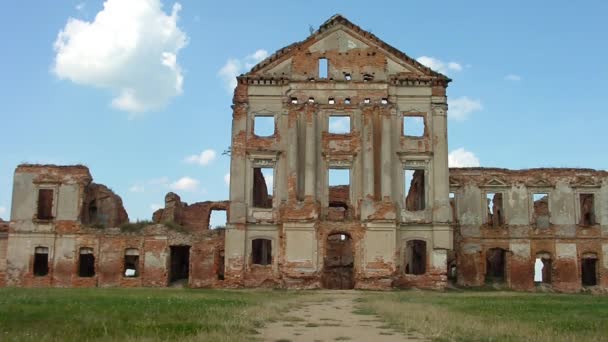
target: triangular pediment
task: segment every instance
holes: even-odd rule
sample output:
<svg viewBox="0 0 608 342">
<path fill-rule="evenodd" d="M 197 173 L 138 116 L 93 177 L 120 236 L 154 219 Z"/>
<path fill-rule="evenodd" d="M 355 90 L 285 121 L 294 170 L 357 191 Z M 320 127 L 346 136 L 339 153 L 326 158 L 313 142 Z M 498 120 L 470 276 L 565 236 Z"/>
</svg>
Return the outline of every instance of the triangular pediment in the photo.
<svg viewBox="0 0 608 342">
<path fill-rule="evenodd" d="M 372 49 L 386 57 L 386 70 L 389 75 L 410 75 L 443 79 L 446 83 L 451 80 L 445 76 L 434 71 L 381 40 L 371 33 L 362 29 L 340 15 L 335 15 L 322 25 L 305 40 L 282 48 L 252 68 L 245 76 L 259 76 L 288 77 L 291 71 L 291 58 L 298 54 L 308 54 L 323 53 L 327 51 L 336 51 L 340 54 L 359 53 Z"/>
<path fill-rule="evenodd" d="M 597 182 L 593 179 L 594 178 L 581 176 L 576 179 L 571 185 L 572 187 L 591 188 L 595 187 L 599 187 L 602 185 L 601 184 Z"/>
<path fill-rule="evenodd" d="M 502 180 L 498 178 L 493 178 L 488 181 L 488 182 L 484 184 L 484 186 L 489 187 L 504 187 L 508 186 L 508 184 Z"/>
<path fill-rule="evenodd" d="M 535 179 L 531 181 L 526 184 L 529 187 L 536 187 L 541 188 L 552 187 L 552 184 L 546 180 L 541 178 L 537 179 Z"/>
</svg>

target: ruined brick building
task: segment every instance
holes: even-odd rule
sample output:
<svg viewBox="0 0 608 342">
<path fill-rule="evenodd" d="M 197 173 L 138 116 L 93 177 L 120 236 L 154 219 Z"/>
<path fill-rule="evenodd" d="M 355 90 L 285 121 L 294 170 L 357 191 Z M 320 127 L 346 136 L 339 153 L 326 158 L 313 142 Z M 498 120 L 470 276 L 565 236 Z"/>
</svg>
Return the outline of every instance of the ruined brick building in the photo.
<svg viewBox="0 0 608 342">
<path fill-rule="evenodd" d="M 192 287 L 253 287 L 386 289 L 396 287 L 444 288 L 450 282 L 466 287 L 494 283 L 524 291 L 540 286 L 562 291 L 608 288 L 608 172 L 583 169 L 550 169 L 514 170 L 479 168 L 448 169 L 448 158 L 446 89 L 451 79 L 428 68 L 338 15 L 333 17 L 303 41 L 281 49 L 239 77 L 233 100 L 230 201 L 185 204 L 174 192 L 166 195 L 164 208 L 155 212 L 151 223 L 129 223 L 120 198 L 107 187 L 94 183 L 86 166 L 19 165 L 15 172 L 10 224 L 0 223 L 0 283 L 10 286 L 165 286 L 180 280 Z M 215 210 L 227 211 L 226 229 L 209 229 L 209 214 Z"/>
</svg>

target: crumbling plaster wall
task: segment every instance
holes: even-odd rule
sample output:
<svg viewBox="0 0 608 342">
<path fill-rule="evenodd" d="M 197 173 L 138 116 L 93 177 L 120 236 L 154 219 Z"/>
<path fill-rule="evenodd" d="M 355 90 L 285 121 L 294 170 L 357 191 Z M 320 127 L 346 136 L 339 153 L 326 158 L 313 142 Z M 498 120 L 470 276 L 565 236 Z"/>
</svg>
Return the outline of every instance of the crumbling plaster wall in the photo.
<svg viewBox="0 0 608 342">
<path fill-rule="evenodd" d="M 416 275 L 408 284 L 440 288 L 446 284 L 446 252 L 453 247 L 448 192 L 446 105 L 445 88 L 449 80 L 427 75 L 412 61 L 381 45 L 375 37 L 338 17 L 333 19 L 307 40 L 280 51 L 239 78 L 233 100 L 230 211 L 226 240 L 227 279 L 236 284 L 259 284 L 274 276 L 274 281 L 292 287 L 318 287 L 323 264 L 326 230 L 343 231 L 354 236 L 355 288 L 389 288 L 400 276 L 402 236 L 423 234 L 428 242 L 429 275 Z M 331 191 L 328 185 L 328 168 L 349 169 L 348 215 L 341 217 L 329 207 Z M 425 175 L 424 210 L 413 212 L 405 210 L 404 171 L 407 166 L 417 169 Z M 255 208 L 253 198 L 253 170 L 257 167 L 274 167 L 274 183 L 272 208 Z M 262 276 L 252 276 L 260 271 L 249 268 L 251 234 L 271 239 L 273 243 L 273 268 Z M 426 126 L 422 137 L 403 136 L 403 119 L 407 114 L 422 117 Z M 255 116 L 271 116 L 275 123 L 274 135 L 260 138 L 254 134 Z M 350 130 L 347 134 L 330 134 L 328 123 L 331 115 L 349 116 Z M 329 60 L 328 78 L 320 78 L 318 74 L 319 57 Z M 289 50 L 285 57 L 281 56 L 284 50 Z"/>
<path fill-rule="evenodd" d="M 604 288 L 608 286 L 608 270 L 606 266 L 608 239 L 608 222 L 606 218 L 607 172 L 584 169 L 537 169 L 516 171 L 512 170 L 475 168 L 471 169 L 450 169 L 450 183 L 455 196 L 457 214 L 456 235 L 458 241 L 456 245 L 458 272 L 457 283 L 466 286 L 481 286 L 485 283 L 486 263 L 485 253 L 492 248 L 501 248 L 507 251 L 505 286 L 519 290 L 534 290 L 534 265 L 537 253 L 548 253 L 552 260 L 551 286 L 556 290 L 570 292 L 581 290 L 581 260 L 584 253 L 595 253 L 599 259 L 597 273 L 599 281 L 598 286 Z M 503 193 L 504 226 L 493 227 L 487 220 L 486 193 Z M 595 196 L 596 225 L 580 226 L 580 194 L 591 193 Z M 533 197 L 535 193 L 548 195 L 549 227 L 536 226 Z"/>
</svg>

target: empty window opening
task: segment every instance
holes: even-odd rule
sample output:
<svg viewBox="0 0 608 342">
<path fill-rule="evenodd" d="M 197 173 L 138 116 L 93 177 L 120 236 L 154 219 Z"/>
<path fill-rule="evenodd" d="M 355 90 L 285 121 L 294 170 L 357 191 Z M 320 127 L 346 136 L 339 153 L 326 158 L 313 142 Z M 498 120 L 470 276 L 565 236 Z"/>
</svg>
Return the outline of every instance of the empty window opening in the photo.
<svg viewBox="0 0 608 342">
<path fill-rule="evenodd" d="M 365 98 L 364 101 L 365 104 L 370 104 L 371 103 L 371 99 L 369 98 Z"/>
<path fill-rule="evenodd" d="M 598 284 L 598 259 L 596 253 L 584 253 L 582 259 L 581 266 L 582 286 L 594 286 Z"/>
<path fill-rule="evenodd" d="M 349 209 L 348 205 L 350 198 L 350 174 L 349 169 L 342 169 L 330 168 L 328 176 L 328 219 L 336 221 L 345 220 L 349 214 Z"/>
<path fill-rule="evenodd" d="M 84 247 L 80 248 L 79 255 L 79 271 L 78 275 L 81 277 L 91 277 L 95 276 L 95 259 L 92 248 Z"/>
<path fill-rule="evenodd" d="M 595 214 L 594 194 L 580 194 L 580 210 L 581 216 L 580 225 L 587 226 L 596 225 Z"/>
<path fill-rule="evenodd" d="M 269 137 L 274 135 L 275 131 L 275 120 L 273 116 L 262 116 L 256 115 L 254 118 L 254 135 L 261 137 Z"/>
<path fill-rule="evenodd" d="M 351 103 L 351 99 L 349 98 L 345 98 L 344 103 L 345 104 L 350 105 Z"/>
<path fill-rule="evenodd" d="M 451 212 L 452 222 L 457 222 L 456 202 L 456 196 L 454 192 L 450 192 L 449 195 L 449 200 Z"/>
<path fill-rule="evenodd" d="M 123 273 L 125 277 L 139 277 L 139 250 L 135 248 L 129 248 L 125 250 L 124 263 L 124 273 Z"/>
<path fill-rule="evenodd" d="M 372 81 L 374 77 L 372 75 L 368 74 L 364 74 L 363 76 L 363 80 L 366 81 Z"/>
<path fill-rule="evenodd" d="M 319 78 L 328 78 L 328 72 L 329 66 L 328 59 L 324 58 L 319 58 L 319 67 L 318 72 Z"/>
<path fill-rule="evenodd" d="M 351 81 L 352 79 L 352 77 L 350 73 L 346 73 L 345 72 L 344 77 L 346 81 Z"/>
<path fill-rule="evenodd" d="M 354 288 L 354 254 L 352 240 L 351 236 L 345 233 L 334 233 L 327 237 L 322 278 L 322 284 L 324 288 L 333 289 L 350 289 Z"/>
<path fill-rule="evenodd" d="M 253 239 L 252 242 L 252 264 L 261 265 L 270 265 L 272 262 L 272 245 L 271 240 L 267 239 Z"/>
<path fill-rule="evenodd" d="M 38 195 L 37 218 L 43 220 L 48 220 L 53 219 L 52 209 L 53 203 L 53 189 L 39 189 Z"/>
<path fill-rule="evenodd" d="M 298 104 L 298 99 L 296 97 L 292 97 L 291 99 L 291 103 L 294 104 Z"/>
<path fill-rule="evenodd" d="M 420 116 L 403 116 L 403 133 L 405 136 L 416 137 L 423 137 L 425 134 L 425 126 L 424 117 Z"/>
<path fill-rule="evenodd" d="M 189 278 L 189 260 L 190 262 L 189 254 L 191 246 L 185 245 L 180 245 L 178 246 L 170 246 L 170 273 L 169 278 L 170 282 L 180 281 L 187 281 Z"/>
<path fill-rule="evenodd" d="M 488 224 L 494 227 L 498 227 L 504 224 L 503 210 L 502 205 L 502 193 L 486 193 L 487 207 L 487 213 L 488 211 L 487 222 Z"/>
<path fill-rule="evenodd" d="M 274 185 L 273 183 L 274 179 L 274 175 L 273 168 L 254 168 L 253 177 L 253 203 L 254 207 L 259 208 L 272 208 L 273 193 Z"/>
<path fill-rule="evenodd" d="M 405 261 L 405 274 L 420 275 L 426 273 L 426 261 L 427 257 L 426 246 L 426 242 L 422 240 L 411 240 L 406 242 Z"/>
<path fill-rule="evenodd" d="M 45 276 L 49 273 L 48 260 L 48 247 L 35 247 L 34 262 L 33 272 L 35 276 Z"/>
<path fill-rule="evenodd" d="M 505 254 L 506 254 L 505 250 L 501 248 L 493 248 L 486 251 L 486 283 L 501 283 L 505 281 L 506 271 L 505 273 L 506 263 Z"/>
<path fill-rule="evenodd" d="M 224 280 L 225 278 L 225 254 L 224 250 L 219 250 L 217 254 L 217 267 L 216 271 L 217 279 L 220 280 Z"/>
<path fill-rule="evenodd" d="M 329 98 L 328 100 L 328 104 L 332 105 L 335 104 L 335 99 L 333 98 Z"/>
<path fill-rule="evenodd" d="M 551 259 L 550 255 L 547 253 L 537 253 L 535 261 L 535 265 L 534 282 L 538 284 L 551 284 L 551 276 L 552 272 Z"/>
<path fill-rule="evenodd" d="M 222 209 L 212 209 L 210 210 L 209 221 L 209 229 L 221 229 L 226 227 L 227 219 L 227 211 Z"/>
<path fill-rule="evenodd" d="M 89 223 L 97 223 L 98 219 L 98 212 L 96 202 L 95 200 L 94 200 L 89 203 L 88 211 Z"/>
<path fill-rule="evenodd" d="M 328 129 L 329 127 L 329 133 L 336 134 L 346 134 L 351 132 L 351 127 L 350 116 L 330 115 L 329 118 Z"/>
<path fill-rule="evenodd" d="M 315 103 L 315 99 L 312 97 L 311 96 L 308 100 L 309 103 Z"/>
<path fill-rule="evenodd" d="M 406 169 L 405 172 L 405 191 L 406 197 L 405 201 L 406 211 L 420 211 L 425 209 L 425 175 L 424 170 Z"/>
<path fill-rule="evenodd" d="M 549 198 L 548 194 L 544 193 L 534 193 L 533 196 L 534 221 L 538 229 L 539 228 L 548 228 L 550 225 L 549 202 L 548 200 Z"/>
<path fill-rule="evenodd" d="M 384 105 L 388 104 L 388 99 L 386 98 L 382 98 L 381 100 L 381 104 Z"/>
</svg>

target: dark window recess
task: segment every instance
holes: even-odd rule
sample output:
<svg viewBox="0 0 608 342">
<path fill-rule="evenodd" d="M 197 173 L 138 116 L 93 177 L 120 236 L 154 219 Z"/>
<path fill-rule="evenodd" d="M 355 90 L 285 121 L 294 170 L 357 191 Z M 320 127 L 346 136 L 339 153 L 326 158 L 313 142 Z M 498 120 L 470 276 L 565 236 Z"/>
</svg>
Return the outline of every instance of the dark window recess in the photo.
<svg viewBox="0 0 608 342">
<path fill-rule="evenodd" d="M 405 273 L 407 274 L 420 275 L 426 273 L 426 242 L 422 240 L 409 240 L 406 245 L 406 258 Z"/>
<path fill-rule="evenodd" d="M 488 214 L 487 221 L 488 225 L 490 225 L 494 227 L 498 227 L 504 225 L 503 202 L 503 198 L 502 193 L 488 193 L 486 196 L 487 202 Z"/>
<path fill-rule="evenodd" d="M 259 265 L 270 265 L 272 261 L 272 255 L 271 240 L 265 239 L 254 239 L 252 242 L 252 263 Z"/>
<path fill-rule="evenodd" d="M 128 249 L 125 251 L 124 264 L 124 273 L 123 273 L 125 277 L 139 277 L 139 251 L 136 249 Z"/>
<path fill-rule="evenodd" d="M 597 256 L 593 255 L 588 256 L 584 256 L 582 260 L 581 267 L 582 286 L 594 286 L 598 284 L 597 273 Z"/>
<path fill-rule="evenodd" d="M 39 189 L 38 194 L 38 199 L 37 218 L 43 220 L 48 220 L 53 219 L 52 213 L 53 197 L 53 189 Z"/>
<path fill-rule="evenodd" d="M 91 277 L 95 276 L 95 258 L 93 254 L 93 250 L 90 248 L 81 248 L 79 256 L 79 271 L 78 275 L 81 277 Z"/>
<path fill-rule="evenodd" d="M 224 280 L 225 278 L 225 254 L 224 250 L 220 250 L 217 254 L 217 267 L 216 271 L 217 279 L 220 280 Z"/>
<path fill-rule="evenodd" d="M 48 260 L 48 248 L 44 247 L 36 247 L 35 251 L 34 260 L 34 265 L 33 272 L 35 276 L 45 276 L 49 273 Z"/>
<path fill-rule="evenodd" d="M 581 217 L 580 224 L 584 226 L 590 226 L 596 224 L 595 218 L 594 199 L 594 194 L 580 194 L 580 207 Z"/>
<path fill-rule="evenodd" d="M 189 280 L 189 253 L 191 246 L 170 246 L 170 254 L 171 252 L 170 261 L 170 273 L 169 278 L 170 282 L 174 282 L 180 280 Z"/>
<path fill-rule="evenodd" d="M 272 176 L 273 172 L 273 168 L 253 168 L 253 206 L 257 208 L 272 208 L 272 196 L 273 186 L 272 182 L 273 178 Z"/>
<path fill-rule="evenodd" d="M 425 209 L 425 179 L 424 170 L 415 170 L 405 169 L 405 188 L 406 198 L 405 200 L 406 210 L 411 211 L 420 211 Z"/>
<path fill-rule="evenodd" d="M 486 282 L 491 283 L 501 283 L 505 281 L 505 269 L 506 265 L 505 260 L 505 250 L 500 248 L 491 248 L 486 253 Z"/>
</svg>

